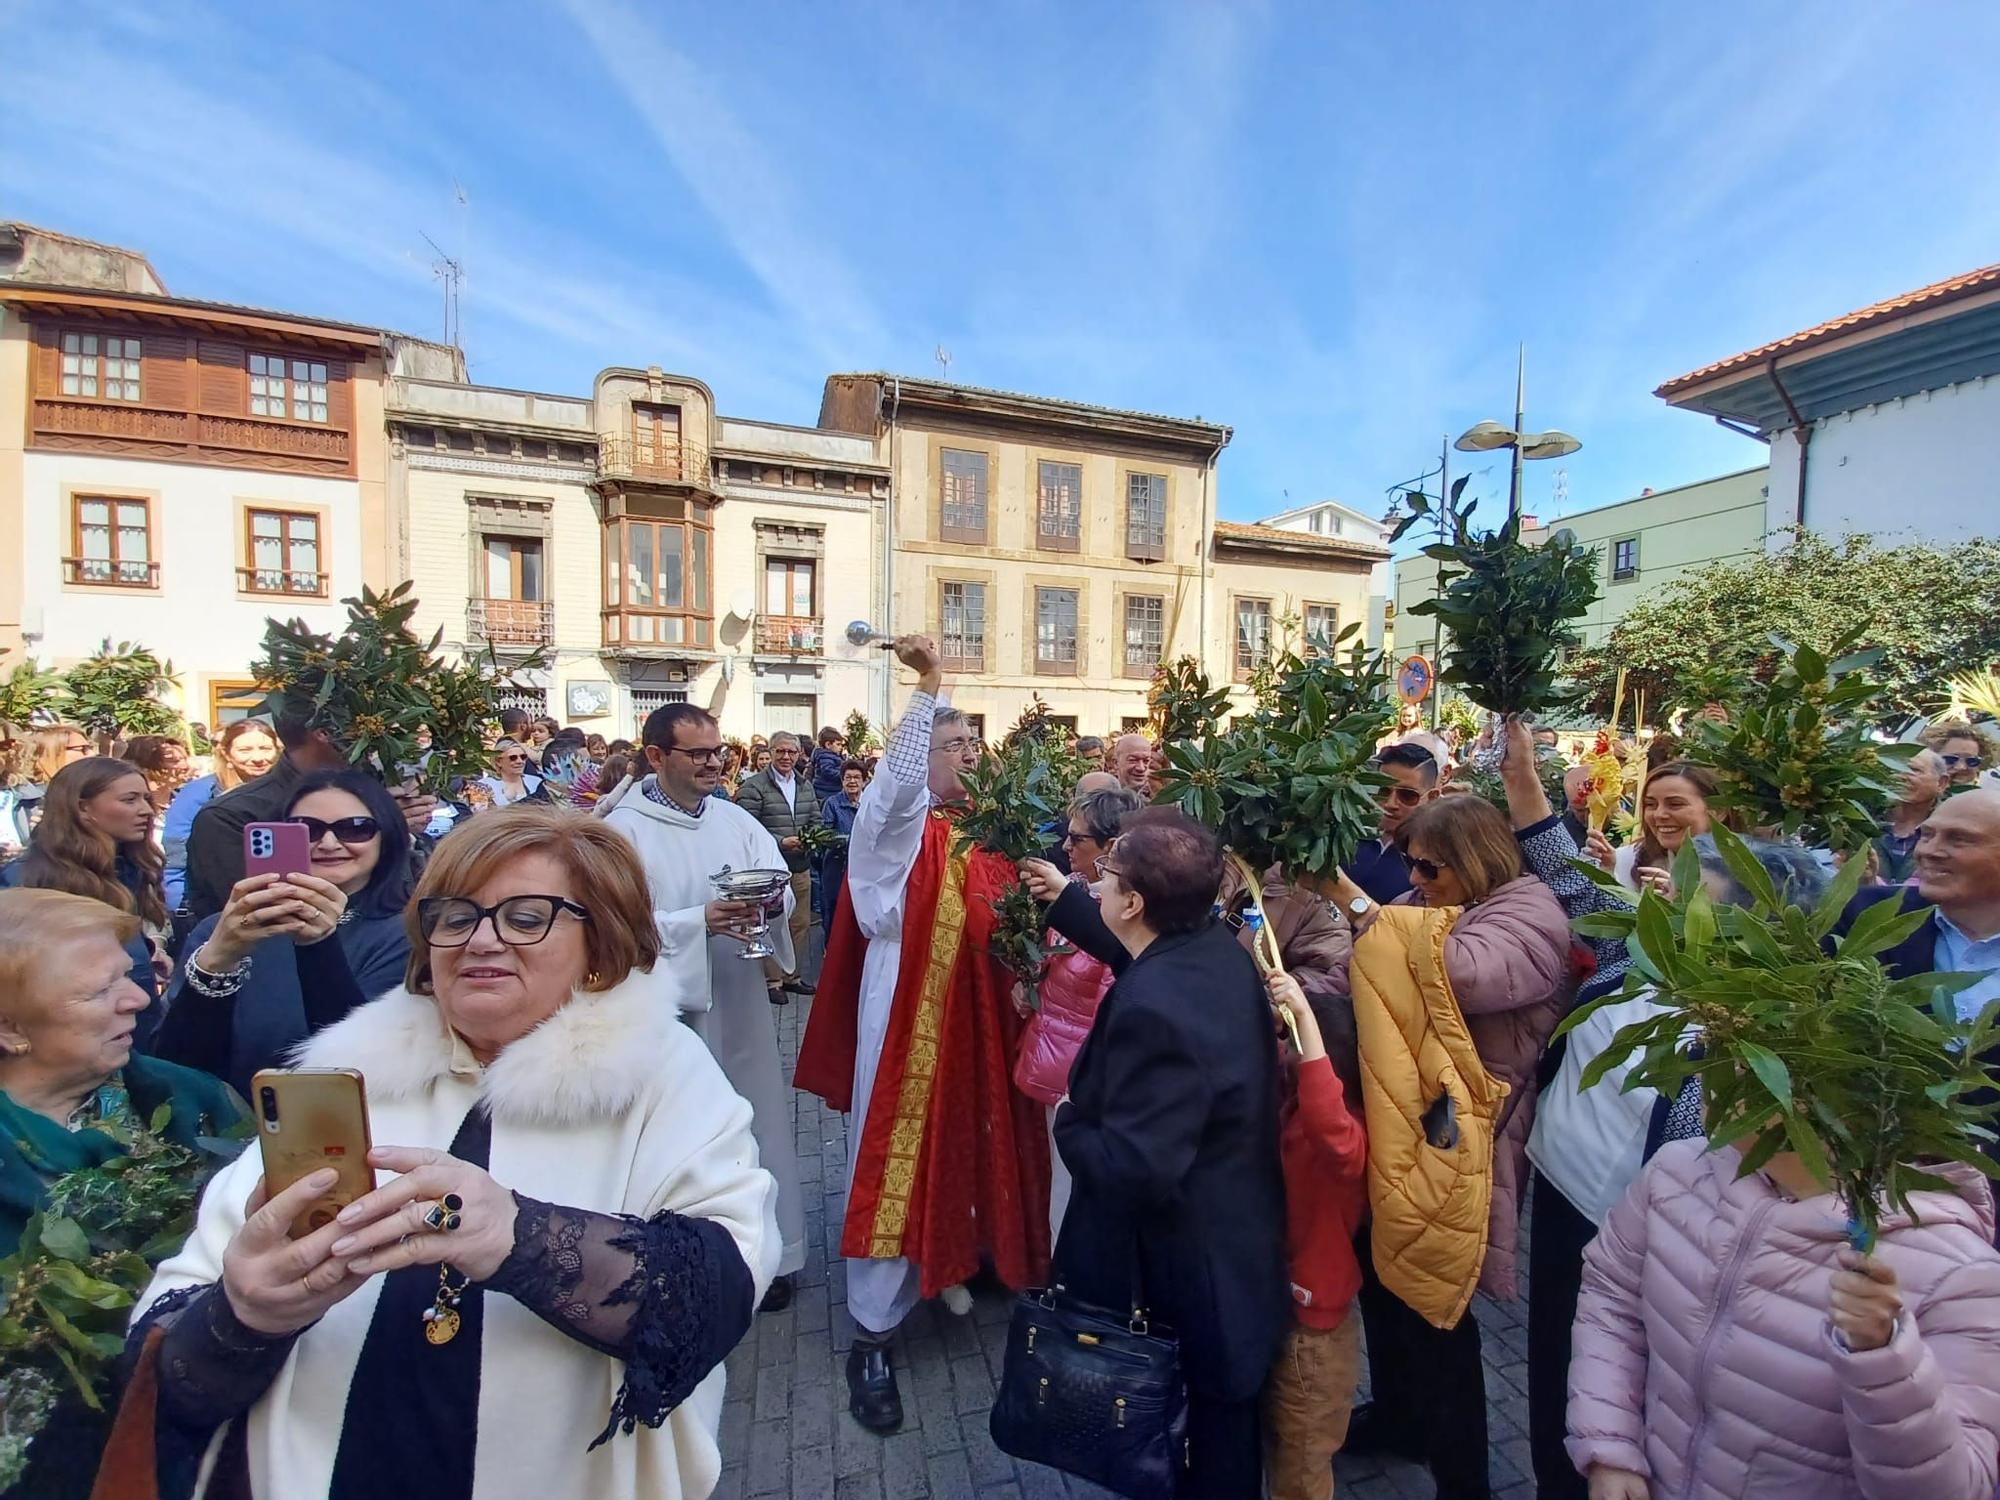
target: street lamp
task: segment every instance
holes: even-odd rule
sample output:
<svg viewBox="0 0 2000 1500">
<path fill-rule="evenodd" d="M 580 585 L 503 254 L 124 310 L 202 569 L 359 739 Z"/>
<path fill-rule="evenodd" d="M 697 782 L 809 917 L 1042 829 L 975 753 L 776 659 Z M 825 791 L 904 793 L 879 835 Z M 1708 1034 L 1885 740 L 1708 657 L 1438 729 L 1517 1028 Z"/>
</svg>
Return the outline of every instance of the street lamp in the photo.
<svg viewBox="0 0 2000 1500">
<path fill-rule="evenodd" d="M 1519 515 L 1523 460 L 1562 457 L 1580 450 L 1580 439 L 1556 429 L 1533 433 L 1524 430 L 1524 375 L 1525 361 L 1524 345 L 1517 356 L 1517 387 L 1514 424 L 1511 429 L 1489 419 L 1479 422 L 1458 437 L 1453 446 L 1461 451 L 1476 452 L 1506 448 L 1512 450 L 1508 516 L 1510 520 Z"/>
</svg>

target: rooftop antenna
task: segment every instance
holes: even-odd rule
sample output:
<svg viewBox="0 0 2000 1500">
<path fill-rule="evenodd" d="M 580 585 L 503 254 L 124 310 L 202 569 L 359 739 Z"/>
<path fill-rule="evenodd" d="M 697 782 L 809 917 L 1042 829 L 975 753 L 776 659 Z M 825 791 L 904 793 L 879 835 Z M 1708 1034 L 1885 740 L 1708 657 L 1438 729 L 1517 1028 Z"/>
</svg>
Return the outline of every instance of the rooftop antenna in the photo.
<svg viewBox="0 0 2000 1500">
<path fill-rule="evenodd" d="M 1561 468 L 1555 473 L 1552 510 L 1554 514 L 1561 515 L 1565 510 L 1569 496 L 1569 476 L 1566 468 Z"/>
<path fill-rule="evenodd" d="M 443 284 L 444 342 L 455 348 L 460 348 L 460 291 L 464 278 L 463 265 L 459 260 L 449 255 L 427 233 L 422 236 L 438 256 L 432 263 L 433 276 Z"/>
<path fill-rule="evenodd" d="M 951 352 L 940 342 L 934 350 L 934 358 L 940 367 L 941 373 L 941 378 L 949 380 L 949 369 L 952 357 Z"/>
</svg>

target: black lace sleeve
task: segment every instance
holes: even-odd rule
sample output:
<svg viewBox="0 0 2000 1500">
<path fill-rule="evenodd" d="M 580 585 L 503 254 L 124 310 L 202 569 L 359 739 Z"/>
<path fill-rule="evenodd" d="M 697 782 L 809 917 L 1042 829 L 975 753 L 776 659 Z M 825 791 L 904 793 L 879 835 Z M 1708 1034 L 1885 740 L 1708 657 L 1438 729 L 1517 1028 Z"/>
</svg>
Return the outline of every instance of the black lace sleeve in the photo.
<svg viewBox="0 0 2000 1500">
<path fill-rule="evenodd" d="M 484 1287 L 507 1294 L 569 1336 L 627 1364 L 625 1379 L 614 1401 L 607 1426 L 591 1446 L 642 1423 L 656 1428 L 726 1356 L 749 1328 L 754 1309 L 752 1276 L 727 1229 L 713 1221 L 663 1212 L 649 1219 L 597 1213 L 545 1203 L 518 1194 L 513 1251 Z"/>
<path fill-rule="evenodd" d="M 207 1430 L 248 1410 L 276 1378 L 298 1335 L 264 1335 L 239 1322 L 219 1283 L 177 1290 L 162 1297 L 129 1329 L 127 1354 L 137 1353 L 153 1326 L 165 1328 L 158 1358 L 158 1389 L 161 1408 L 178 1425 Z"/>
</svg>

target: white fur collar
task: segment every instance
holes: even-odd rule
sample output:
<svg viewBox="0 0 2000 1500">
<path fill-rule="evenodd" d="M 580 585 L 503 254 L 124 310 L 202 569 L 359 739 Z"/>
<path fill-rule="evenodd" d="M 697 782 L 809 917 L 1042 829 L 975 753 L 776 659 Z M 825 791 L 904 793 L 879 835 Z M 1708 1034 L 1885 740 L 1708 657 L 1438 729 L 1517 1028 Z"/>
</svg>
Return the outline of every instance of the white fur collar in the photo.
<svg viewBox="0 0 2000 1500">
<path fill-rule="evenodd" d="M 510 1045 L 479 1075 L 478 1092 L 495 1120 L 531 1125 L 564 1125 L 621 1115 L 631 1108 L 664 1072 L 673 1029 L 681 1025 L 666 975 L 636 971 L 614 989 L 595 993 L 582 990 L 533 1031 Z M 399 986 L 310 1038 L 293 1052 L 293 1061 L 304 1066 L 357 1068 L 363 1075 L 371 1099 L 404 1099 L 423 1094 L 446 1075 L 476 1067 L 462 1041 L 444 1025 L 435 1002 Z"/>
</svg>

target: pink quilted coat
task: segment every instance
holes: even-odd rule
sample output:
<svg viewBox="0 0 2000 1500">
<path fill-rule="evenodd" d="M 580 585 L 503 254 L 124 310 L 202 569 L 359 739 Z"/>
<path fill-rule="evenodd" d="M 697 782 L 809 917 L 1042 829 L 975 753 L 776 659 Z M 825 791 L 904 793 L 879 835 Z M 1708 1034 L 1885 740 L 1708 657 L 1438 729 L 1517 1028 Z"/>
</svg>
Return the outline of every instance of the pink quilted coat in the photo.
<svg viewBox="0 0 2000 1500">
<path fill-rule="evenodd" d="M 1847 1217 L 1834 1196 L 1787 1200 L 1761 1173 L 1736 1181 L 1738 1152 L 1686 1140 L 1665 1146 L 1611 1214 L 1586 1255 L 1569 1378 L 1568 1449 L 1580 1472 L 1599 1462 L 1648 1476 L 1654 1500 L 1994 1500 L 2000 1430 L 2000 1257 L 1991 1246 L 1993 1201 L 1978 1173 L 1956 1166 L 1940 1169 L 1958 1191 L 1913 1194 L 1921 1223 L 1899 1214 L 1885 1218 L 1877 1255 L 1896 1270 L 1905 1307 L 1896 1336 L 1880 1350 L 1847 1353 L 1831 1337 L 1825 1306 Z"/>
<path fill-rule="evenodd" d="M 1114 979 L 1108 966 L 1068 946 L 1048 960 L 1040 986 L 1040 1009 L 1030 1017 L 1019 1042 L 1014 1073 L 1015 1086 L 1029 1097 L 1052 1107 L 1068 1094 L 1070 1074 L 1077 1055 L 1090 1032 L 1097 1009 Z M 1061 941 L 1051 932 L 1050 941 Z"/>
<path fill-rule="evenodd" d="M 1511 1085 L 1503 1126 L 1496 1143 L 1487 1248 L 1480 1275 L 1480 1289 L 1498 1299 L 1516 1296 L 1519 1206 L 1527 1168 L 1526 1146 L 1533 1126 L 1537 1064 L 1569 1002 L 1572 989 L 1571 937 L 1567 919 L 1547 885 L 1534 875 L 1523 875 L 1499 885 L 1485 900 L 1464 909 L 1447 937 L 1444 956 L 1447 974 L 1474 1045 L 1486 1070 Z M 1419 893 L 1398 897 L 1399 903 L 1421 903 Z"/>
</svg>

